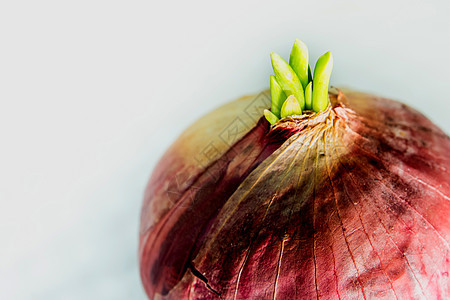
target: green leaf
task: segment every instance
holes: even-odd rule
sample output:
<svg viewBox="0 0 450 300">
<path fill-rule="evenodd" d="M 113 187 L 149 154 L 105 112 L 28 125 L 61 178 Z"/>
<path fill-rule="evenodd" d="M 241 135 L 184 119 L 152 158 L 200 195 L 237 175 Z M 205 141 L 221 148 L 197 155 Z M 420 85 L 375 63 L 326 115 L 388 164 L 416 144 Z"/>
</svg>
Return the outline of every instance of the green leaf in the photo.
<svg viewBox="0 0 450 300">
<path fill-rule="evenodd" d="M 305 94 L 305 105 L 306 109 L 312 109 L 312 82 L 309 82 L 307 86 L 306 85 Z"/>
<path fill-rule="evenodd" d="M 280 117 L 280 113 L 281 107 L 285 100 L 286 100 L 286 96 L 281 87 L 277 81 L 275 76 L 271 75 L 270 78 L 270 83 L 271 103 L 271 112 L 277 116 L 278 117 Z"/>
<path fill-rule="evenodd" d="M 293 115 L 300 115 L 302 114 L 302 110 L 300 105 L 298 101 L 295 97 L 294 95 L 290 95 L 286 100 L 283 105 L 281 109 L 281 118 L 282 118 Z"/>
<path fill-rule="evenodd" d="M 286 96 L 294 95 L 300 104 L 303 109 L 305 105 L 304 93 L 301 82 L 295 72 L 290 65 L 283 60 L 279 55 L 275 53 L 271 53 L 272 64 L 277 81 L 283 90 Z"/>
<path fill-rule="evenodd" d="M 270 111 L 266 109 L 264 111 L 264 115 L 267 120 L 268 120 L 271 125 L 275 124 L 279 119 L 277 116 Z"/>
<path fill-rule="evenodd" d="M 293 46 L 290 56 L 289 63 L 297 75 L 302 85 L 303 90 L 309 82 L 308 77 L 308 60 L 309 56 L 307 47 L 300 39 L 296 39 Z"/>
<path fill-rule="evenodd" d="M 313 111 L 318 112 L 326 109 L 328 105 L 328 91 L 329 81 L 331 74 L 333 66 L 333 58 L 331 52 L 327 52 L 320 57 L 316 63 L 314 71 L 314 76 L 313 81 L 314 87 L 312 95 L 312 105 Z"/>
</svg>

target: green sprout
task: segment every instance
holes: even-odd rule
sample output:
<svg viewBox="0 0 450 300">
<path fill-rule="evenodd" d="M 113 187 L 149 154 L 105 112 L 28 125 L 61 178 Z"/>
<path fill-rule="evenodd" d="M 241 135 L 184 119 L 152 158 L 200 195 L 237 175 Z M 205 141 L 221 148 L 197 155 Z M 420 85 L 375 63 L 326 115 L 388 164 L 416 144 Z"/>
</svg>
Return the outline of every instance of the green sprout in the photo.
<svg viewBox="0 0 450 300">
<path fill-rule="evenodd" d="M 264 111 L 264 115 L 268 121 L 269 121 L 271 125 L 276 124 L 274 123 L 278 122 L 279 118 L 274 114 L 270 111 L 266 109 Z"/>
<path fill-rule="evenodd" d="M 289 62 L 290 65 L 296 73 L 302 84 L 303 90 L 307 85 L 309 83 L 308 72 L 309 65 L 308 60 L 308 50 L 305 44 L 300 40 L 296 39 L 293 46 L 290 57 Z"/>
<path fill-rule="evenodd" d="M 281 118 L 284 118 L 288 116 L 296 115 L 300 115 L 302 114 L 302 110 L 300 105 L 294 95 L 290 95 L 286 100 L 283 105 L 281 109 Z"/>
<path fill-rule="evenodd" d="M 311 110 L 312 108 L 312 82 L 313 81 L 309 82 L 307 86 L 306 85 L 305 94 L 305 105 L 306 109 Z"/>
<path fill-rule="evenodd" d="M 304 98 L 304 93 L 302 85 L 297 75 L 290 65 L 277 54 L 272 52 L 271 57 L 273 69 L 277 80 L 284 92 L 286 96 L 294 95 L 299 102 L 303 109 L 305 105 Z"/>
<path fill-rule="evenodd" d="M 273 125 L 282 118 L 294 115 L 301 115 L 304 110 L 311 110 L 317 113 L 326 109 L 329 105 L 328 92 L 328 87 L 333 65 L 333 59 L 331 52 L 327 52 L 319 58 L 315 66 L 313 75 L 308 60 L 309 55 L 307 47 L 300 39 L 295 40 L 290 56 L 289 64 L 276 53 L 271 53 L 271 59 L 273 68 L 275 75 L 270 75 L 271 110 L 265 110 L 264 114 L 267 120 Z"/>
<path fill-rule="evenodd" d="M 276 79 L 275 76 L 271 75 L 270 78 L 270 83 L 271 103 L 271 112 L 276 116 L 280 116 L 280 111 L 283 104 L 287 97 L 279 84 Z"/>
<path fill-rule="evenodd" d="M 331 52 L 327 52 L 320 57 L 317 62 L 314 71 L 314 75 L 313 80 L 314 88 L 312 96 L 312 105 L 313 111 L 318 112 L 326 109 L 329 103 L 328 98 L 328 87 L 332 69 L 333 65 L 333 58 Z"/>
</svg>

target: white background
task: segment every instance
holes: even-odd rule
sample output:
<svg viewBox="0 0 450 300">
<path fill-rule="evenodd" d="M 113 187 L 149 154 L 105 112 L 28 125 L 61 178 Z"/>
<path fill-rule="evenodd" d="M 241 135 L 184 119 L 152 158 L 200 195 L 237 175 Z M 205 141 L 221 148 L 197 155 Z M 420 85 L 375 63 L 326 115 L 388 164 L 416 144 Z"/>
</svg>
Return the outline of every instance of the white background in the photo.
<svg viewBox="0 0 450 300">
<path fill-rule="evenodd" d="M 253 93 L 267 87 L 271 70 L 269 53 L 274 51 L 287 58 L 294 39 L 301 38 L 309 47 L 312 62 L 329 49 L 333 52 L 335 63 L 331 81 L 332 85 L 343 85 L 401 100 L 422 111 L 449 134 L 450 99 L 447 86 L 450 82 L 450 8 L 447 1 L 240 1 L 178 1 L 17 1 L 1 1 L 0 9 L 0 299 L 145 299 L 138 274 L 137 253 L 139 213 L 144 186 L 158 158 L 182 130 L 201 115 L 223 103 L 244 94 Z"/>
</svg>

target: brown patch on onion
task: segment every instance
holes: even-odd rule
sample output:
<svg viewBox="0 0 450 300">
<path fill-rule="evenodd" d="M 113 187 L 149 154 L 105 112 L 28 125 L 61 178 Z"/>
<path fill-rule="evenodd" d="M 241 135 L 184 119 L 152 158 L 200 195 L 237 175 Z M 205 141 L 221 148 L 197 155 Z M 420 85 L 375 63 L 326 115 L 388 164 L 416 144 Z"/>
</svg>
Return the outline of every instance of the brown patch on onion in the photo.
<svg viewBox="0 0 450 300">
<path fill-rule="evenodd" d="M 398 102 L 348 90 L 331 96 L 332 106 L 321 113 L 283 119 L 269 130 L 268 124 L 263 118 L 204 169 L 193 166 L 192 160 L 185 163 L 183 149 L 172 148 L 157 168 L 157 178 L 150 181 L 142 213 L 140 253 L 142 278 L 149 297 L 179 299 L 318 298 L 444 298 L 449 297 L 450 185 L 449 181 L 450 159 L 450 139 L 421 114 Z M 175 199 L 163 193 L 174 184 L 177 170 L 195 175 L 186 180 Z M 185 139 L 177 145 L 191 149 L 190 141 Z M 169 167 L 167 161 L 176 163 L 176 168 Z M 212 136 L 203 134 L 202 140 L 206 140 Z"/>
</svg>

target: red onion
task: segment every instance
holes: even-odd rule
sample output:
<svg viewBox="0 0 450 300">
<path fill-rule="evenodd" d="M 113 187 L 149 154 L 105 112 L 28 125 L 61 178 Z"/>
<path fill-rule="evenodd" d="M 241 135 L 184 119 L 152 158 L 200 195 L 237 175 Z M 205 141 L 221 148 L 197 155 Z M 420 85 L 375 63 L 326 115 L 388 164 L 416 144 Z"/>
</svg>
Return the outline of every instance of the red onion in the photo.
<svg viewBox="0 0 450 300">
<path fill-rule="evenodd" d="M 284 117 L 271 127 L 261 112 L 271 104 L 268 92 L 234 101 L 205 116 L 184 132 L 165 154 L 154 171 L 146 190 L 141 219 L 139 255 L 142 281 L 150 299 L 382 299 L 450 299 L 450 138 L 420 113 L 399 102 L 349 90 L 329 93 L 331 103 L 325 110 Z"/>
</svg>

